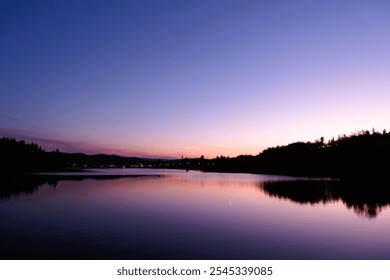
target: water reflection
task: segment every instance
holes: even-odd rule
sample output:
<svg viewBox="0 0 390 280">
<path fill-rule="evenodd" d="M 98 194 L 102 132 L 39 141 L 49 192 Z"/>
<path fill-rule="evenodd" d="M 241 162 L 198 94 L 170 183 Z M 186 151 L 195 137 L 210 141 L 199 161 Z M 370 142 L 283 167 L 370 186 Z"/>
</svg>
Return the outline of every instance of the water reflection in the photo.
<svg viewBox="0 0 390 280">
<path fill-rule="evenodd" d="M 6 177 L 2 177 L 1 180 L 0 195 L 0 199 L 8 199 L 14 197 L 18 197 L 22 195 L 30 195 L 37 191 L 37 190 L 44 185 L 48 185 L 54 188 L 58 185 L 58 179 L 54 177 L 44 176 L 34 176 L 24 175 L 16 177 L 17 176 Z"/>
<path fill-rule="evenodd" d="M 36 192 L 41 186 L 47 185 L 53 188 L 57 186 L 59 181 L 80 181 L 88 179 L 101 180 L 112 180 L 122 178 L 152 177 L 161 177 L 165 175 L 143 174 L 131 174 L 125 175 L 121 174 L 117 175 L 111 174 L 107 175 L 107 174 L 100 175 L 92 174 L 72 174 L 70 175 L 31 175 L 9 176 L 1 177 L 0 179 L 1 183 L 0 188 L 0 199 L 6 200 L 14 197 L 16 198 L 22 195 L 30 195 Z"/>
<path fill-rule="evenodd" d="M 352 209 L 360 216 L 371 218 L 375 218 L 384 207 L 390 205 L 390 190 L 389 185 L 382 182 L 359 182 L 323 180 L 298 180 L 294 181 L 269 181 L 259 182 L 259 187 L 269 196 L 283 199 L 287 199 L 296 203 L 303 204 L 334 203 L 341 200 L 347 208 Z"/>
<path fill-rule="evenodd" d="M 352 209 L 357 215 L 370 218 L 375 218 L 381 211 L 385 207 L 390 206 L 390 186 L 382 182 L 359 182 L 328 180 L 290 180 L 287 178 L 275 181 L 270 178 L 265 177 L 257 181 L 257 185 L 262 192 L 271 197 L 288 200 L 300 204 L 325 204 L 334 203 L 341 201 L 347 208 Z M 85 174 L 79 175 L 74 174 L 70 175 L 36 175 L 13 177 L 5 177 L 1 178 L 2 183 L 0 189 L 0 199 L 6 200 L 13 197 L 16 198 L 22 195 L 31 195 L 41 187 L 45 185 L 55 188 L 60 180 L 79 181 L 88 179 L 101 180 L 113 180 L 128 177 L 162 177 L 167 175 L 151 174 L 106 174 L 102 175 L 90 174 Z M 203 185 L 205 178 L 201 180 L 193 180 L 184 182 L 185 178 L 180 177 L 180 184 L 184 185 L 190 182 Z M 223 183 L 238 183 L 233 180 L 224 180 Z M 254 180 L 251 177 L 249 181 Z"/>
<path fill-rule="evenodd" d="M 0 219 L 2 223 L 0 230 L 0 259 L 311 259 L 388 259 L 390 255 L 390 240 L 388 234 L 390 211 L 382 208 L 390 204 L 389 193 L 385 185 L 349 183 L 334 181 L 305 180 L 288 177 L 263 175 L 190 172 L 155 170 L 132 170 L 126 171 L 104 170 L 100 172 L 86 172 L 81 174 L 21 177 L 0 181 Z M 374 217 L 383 210 L 376 219 L 361 219 L 346 207 L 352 208 L 360 215 Z"/>
</svg>

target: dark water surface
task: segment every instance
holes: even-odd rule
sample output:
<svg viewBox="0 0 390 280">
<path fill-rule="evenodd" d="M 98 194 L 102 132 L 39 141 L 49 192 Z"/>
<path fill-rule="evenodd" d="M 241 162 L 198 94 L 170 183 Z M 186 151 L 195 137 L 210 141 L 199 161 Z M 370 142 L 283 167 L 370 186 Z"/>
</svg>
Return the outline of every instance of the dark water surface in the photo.
<svg viewBox="0 0 390 280">
<path fill-rule="evenodd" d="M 0 197 L 0 259 L 7 259 L 390 259 L 390 192 L 388 186 L 379 186 L 375 182 L 352 183 L 330 180 L 311 180 L 300 178 L 264 175 L 188 172 L 175 170 L 131 169 L 117 170 L 112 169 L 87 172 L 82 174 L 74 173 L 57 177 L 37 176 L 13 182 L 2 182 Z M 129 175 L 123 177 L 113 175 Z"/>
</svg>

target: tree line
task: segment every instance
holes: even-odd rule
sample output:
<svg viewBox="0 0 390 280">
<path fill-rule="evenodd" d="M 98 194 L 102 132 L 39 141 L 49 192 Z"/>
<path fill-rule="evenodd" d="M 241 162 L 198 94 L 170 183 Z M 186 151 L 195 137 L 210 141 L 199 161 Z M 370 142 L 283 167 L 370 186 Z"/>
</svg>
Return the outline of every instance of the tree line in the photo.
<svg viewBox="0 0 390 280">
<path fill-rule="evenodd" d="M 156 160 L 103 155 L 66 154 L 58 151 L 47 152 L 35 143 L 28 143 L 10 138 L 0 138 L 0 172 L 4 173 L 50 171 L 57 171 L 69 167 L 138 167 L 169 168 L 218 172 L 235 172 L 276 174 L 285 175 L 348 178 L 369 177 L 373 176 L 380 177 L 386 177 L 389 172 L 390 160 L 390 133 L 384 131 L 380 133 L 374 130 L 370 131 L 363 130 L 348 136 L 340 135 L 337 139 L 333 138 L 326 142 L 323 137 L 313 142 L 297 142 L 282 146 L 268 148 L 257 155 L 242 155 L 235 157 L 226 157 L 222 155 L 212 159 L 207 159 L 203 156 L 196 158 L 184 158 L 176 160 Z"/>
<path fill-rule="evenodd" d="M 0 174 L 12 174 L 33 172 L 46 171 L 55 171 L 63 169 L 66 167 L 65 162 L 61 159 L 60 152 L 57 150 L 49 152 L 43 150 L 40 146 L 35 143 L 27 143 L 24 141 L 18 141 L 13 138 L 4 138 L 6 137 L 0 139 Z"/>
<path fill-rule="evenodd" d="M 223 172 L 241 172 L 275 174 L 285 175 L 326 177 L 345 178 L 378 176 L 383 177 L 389 175 L 390 160 L 390 133 L 363 130 L 348 136 L 342 134 L 336 139 L 333 138 L 326 142 L 323 137 L 313 142 L 297 142 L 282 146 L 272 147 L 267 149 L 255 156 L 249 155 L 242 155 L 232 158 L 220 156 L 213 159 L 207 160 L 202 157 L 195 159 L 187 159 L 181 160 L 181 166 L 187 169 L 193 169 L 206 171 Z"/>
</svg>

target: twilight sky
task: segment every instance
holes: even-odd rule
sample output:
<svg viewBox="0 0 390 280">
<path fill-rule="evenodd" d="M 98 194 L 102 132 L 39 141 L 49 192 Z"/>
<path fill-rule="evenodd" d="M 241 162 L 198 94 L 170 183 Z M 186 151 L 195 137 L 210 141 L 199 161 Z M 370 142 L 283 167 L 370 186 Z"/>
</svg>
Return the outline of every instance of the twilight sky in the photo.
<svg viewBox="0 0 390 280">
<path fill-rule="evenodd" d="M 286 144 L 297 141 L 313 141 L 323 136 L 327 139 L 365 129 L 390 130 L 390 1 L 365 0 L 225 1 L 114 1 L 29 1 L 2 0 L 0 6 L 0 135 L 37 142 L 48 150 L 58 148 L 64 152 L 112 153 L 131 156 L 180 157 L 257 154 L 267 147 Z"/>
</svg>

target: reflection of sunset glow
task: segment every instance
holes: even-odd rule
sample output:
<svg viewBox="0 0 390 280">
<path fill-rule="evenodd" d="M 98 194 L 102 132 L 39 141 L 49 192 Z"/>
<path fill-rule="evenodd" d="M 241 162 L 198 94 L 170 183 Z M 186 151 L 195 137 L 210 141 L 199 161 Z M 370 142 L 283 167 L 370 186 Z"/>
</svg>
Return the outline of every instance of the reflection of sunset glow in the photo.
<svg viewBox="0 0 390 280">
<path fill-rule="evenodd" d="M 336 181 L 299 181 L 303 179 L 266 175 L 232 174 L 176 171 L 172 170 L 107 170 L 105 174 L 132 172 L 151 173 L 160 172 L 163 177 L 137 177 L 114 179 L 91 179 L 58 181 L 55 187 L 44 186 L 39 188 L 26 199 L 4 200 L 0 205 L 5 220 L 18 216 L 18 229 L 32 222 L 46 225 L 52 229 L 47 234 L 57 228 L 62 229 L 56 238 L 68 240 L 74 238 L 81 244 L 105 244 L 107 251 L 142 245 L 142 251 L 138 251 L 136 256 L 140 257 L 139 252 L 155 251 L 156 247 L 169 249 L 161 251 L 161 258 L 172 256 L 179 258 L 217 258 L 250 259 L 273 258 L 296 259 L 329 258 L 370 259 L 387 258 L 390 247 L 388 232 L 390 209 L 388 202 L 371 220 L 359 215 L 347 207 L 343 199 L 352 202 L 351 197 L 322 201 L 316 196 L 321 195 L 323 186 L 329 190 Z M 301 192 L 295 193 L 291 188 L 298 189 L 301 183 L 304 187 L 317 189 L 310 195 Z M 9 223 L 11 228 L 16 223 Z"/>
</svg>

